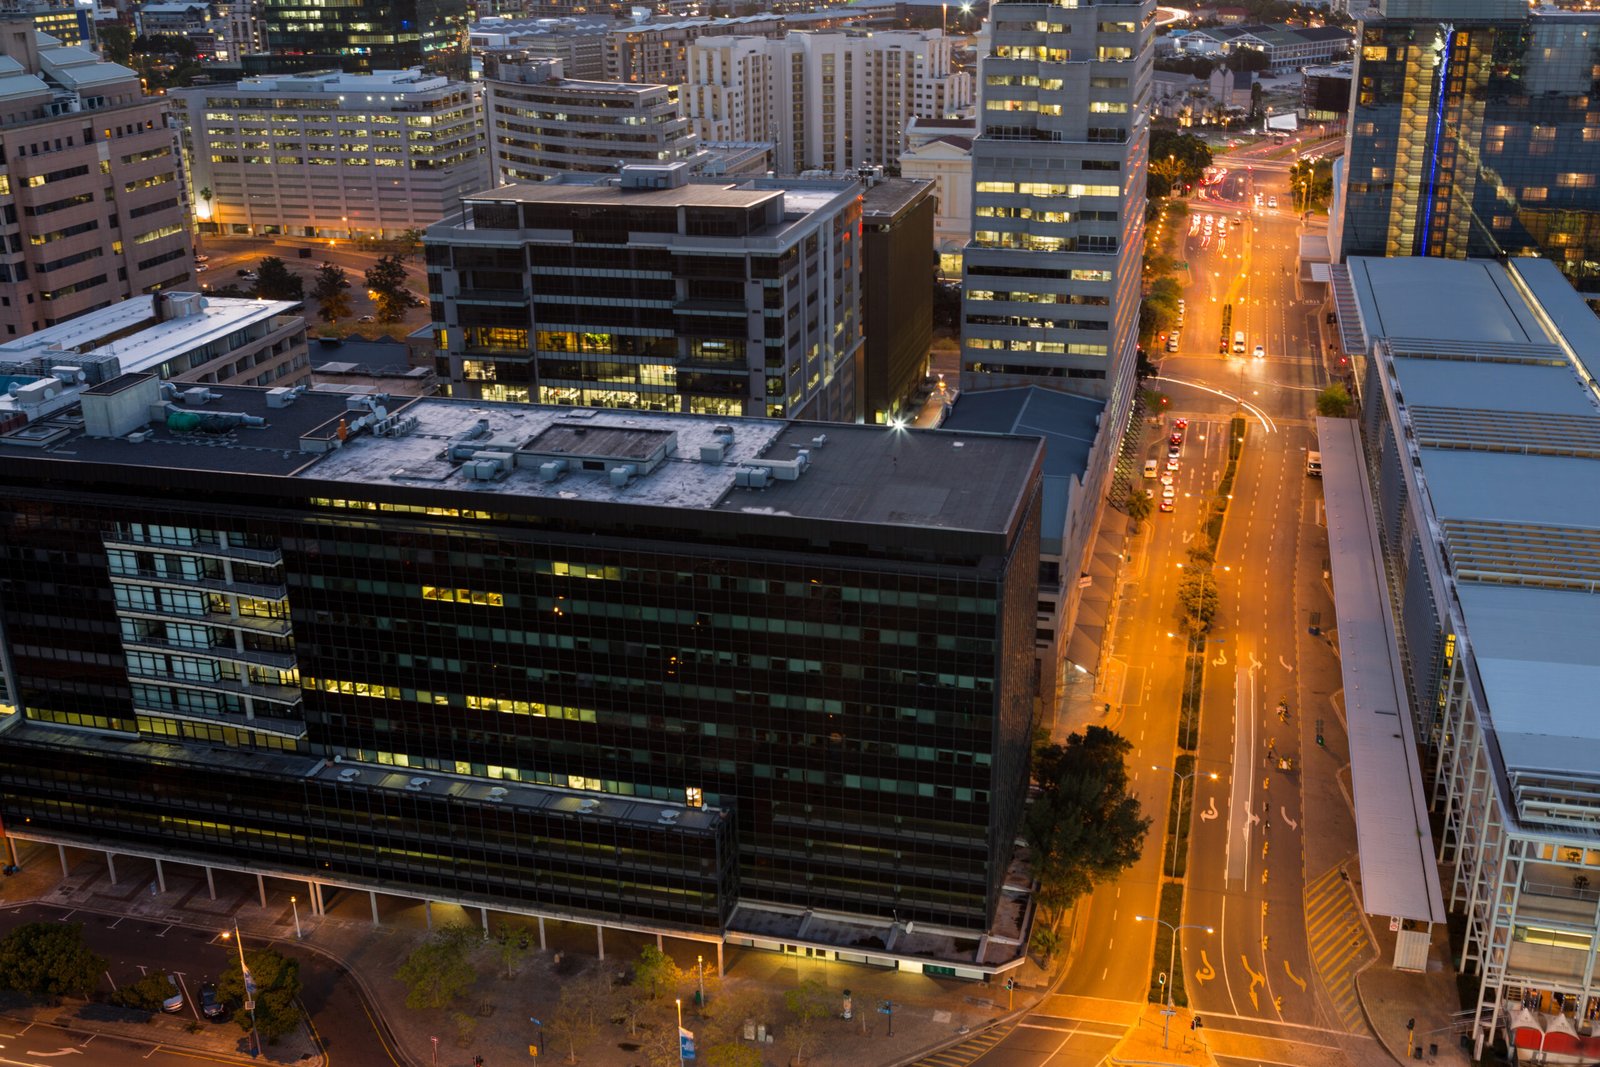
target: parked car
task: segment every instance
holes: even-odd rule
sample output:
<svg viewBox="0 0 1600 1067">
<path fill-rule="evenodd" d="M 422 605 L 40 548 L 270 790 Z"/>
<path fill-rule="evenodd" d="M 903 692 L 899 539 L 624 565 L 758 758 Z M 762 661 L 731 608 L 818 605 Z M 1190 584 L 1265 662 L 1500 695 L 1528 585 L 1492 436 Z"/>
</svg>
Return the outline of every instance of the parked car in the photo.
<svg viewBox="0 0 1600 1067">
<path fill-rule="evenodd" d="M 169 973 L 166 977 L 172 989 L 173 993 L 162 1001 L 162 1012 L 175 1013 L 181 1012 L 184 1006 L 184 998 L 177 975 Z"/>
<path fill-rule="evenodd" d="M 194 268 L 195 272 L 200 273 L 209 270 L 208 264 L 201 262 L 197 262 Z"/>
<path fill-rule="evenodd" d="M 357 323 L 368 324 L 375 322 L 375 317 L 369 314 L 360 316 Z"/>
<path fill-rule="evenodd" d="M 226 1010 L 218 997 L 215 983 L 207 982 L 200 986 L 199 992 L 202 1013 L 206 1018 L 216 1019 L 222 1016 Z"/>
</svg>

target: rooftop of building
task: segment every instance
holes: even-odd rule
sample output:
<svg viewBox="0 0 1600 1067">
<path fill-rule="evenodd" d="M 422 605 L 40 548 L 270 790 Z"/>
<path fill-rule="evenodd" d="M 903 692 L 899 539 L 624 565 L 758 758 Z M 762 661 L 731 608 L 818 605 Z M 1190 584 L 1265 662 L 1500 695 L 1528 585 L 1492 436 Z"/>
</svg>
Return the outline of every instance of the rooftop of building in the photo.
<svg viewBox="0 0 1600 1067">
<path fill-rule="evenodd" d="M 220 92 L 265 95 L 287 93 L 315 96 L 321 94 L 342 96 L 359 93 L 364 98 L 361 103 L 371 102 L 371 94 L 393 94 L 401 96 L 437 91 L 451 87 L 451 81 L 446 76 L 427 73 L 418 67 L 402 70 L 380 70 L 367 73 L 354 73 L 330 70 L 288 74 L 276 74 L 247 77 L 233 84 L 194 87 L 188 92 Z"/>
<path fill-rule="evenodd" d="M 213 297 L 177 292 L 135 297 L 83 314 L 56 325 L 0 344 L 0 362 L 17 362 L 58 353 L 117 357 L 123 373 L 152 369 L 179 354 L 194 351 L 247 326 L 293 312 L 301 306 L 293 302 Z M 162 304 L 164 321 L 157 321 L 157 303 Z"/>
<path fill-rule="evenodd" d="M 29 70 L 15 55 L 0 56 L 0 96 L 15 97 L 31 92 L 60 90 L 78 92 L 137 78 L 137 73 L 126 67 L 106 61 L 89 49 L 76 45 L 70 45 L 49 34 L 38 32 L 26 15 L 0 16 L 0 20 L 10 19 L 18 33 L 33 34 L 39 69 Z"/>
<path fill-rule="evenodd" d="M 1365 335 L 1385 348 L 1409 448 L 1413 448 L 1440 547 L 1507 770 L 1595 776 L 1600 765 L 1600 720 L 1586 710 L 1600 686 L 1600 386 L 1600 323 L 1552 263 L 1529 257 L 1508 261 L 1353 258 L 1348 262 L 1351 285 Z"/>
<path fill-rule="evenodd" d="M 862 195 L 862 211 L 864 219 L 869 222 L 886 222 L 900 215 L 913 205 L 932 195 L 934 183 L 927 179 L 885 178 L 879 179 L 864 187 Z"/>
<path fill-rule="evenodd" d="M 23 457 L 154 470 L 164 479 L 182 478 L 182 473 L 294 477 L 317 481 L 319 496 L 346 485 L 355 500 L 394 489 L 445 495 L 458 506 L 464 494 L 482 509 L 521 512 L 573 502 L 1000 534 L 1013 528 L 1039 458 L 1040 442 L 1028 437 L 663 413 L 483 402 L 453 399 L 368 396 L 210 385 L 196 403 L 147 375 L 125 375 L 84 391 L 79 400 L 140 413 L 115 436 L 89 437 L 83 417 L 59 411 L 21 439 L 13 433 L 0 434 L 0 460 L 19 463 Z"/>
</svg>

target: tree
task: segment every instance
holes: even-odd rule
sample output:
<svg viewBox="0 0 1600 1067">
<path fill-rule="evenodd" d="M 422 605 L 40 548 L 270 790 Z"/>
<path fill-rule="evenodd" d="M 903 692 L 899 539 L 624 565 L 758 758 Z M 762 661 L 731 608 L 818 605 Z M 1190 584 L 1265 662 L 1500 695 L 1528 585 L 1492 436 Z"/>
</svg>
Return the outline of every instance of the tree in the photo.
<svg viewBox="0 0 1600 1067">
<path fill-rule="evenodd" d="M 271 1041 L 294 1030 L 301 1022 L 301 1012 L 297 1001 L 302 985 L 299 975 L 299 963 L 271 948 L 245 949 L 244 955 L 255 986 L 253 1027 L 264 1040 Z M 218 980 L 218 996 L 225 1001 L 244 1002 L 247 993 L 236 953 Z M 252 1030 L 251 1012 L 242 1010 L 235 1013 L 236 1020 L 244 1031 Z"/>
<path fill-rule="evenodd" d="M 280 257 L 268 256 L 261 260 L 258 269 L 258 279 L 256 283 L 256 294 L 260 299 L 291 301 L 300 301 L 304 299 L 304 290 L 303 279 L 289 270 L 285 262 Z"/>
<path fill-rule="evenodd" d="M 1135 486 L 1129 489 L 1125 509 L 1126 513 L 1136 529 L 1151 515 L 1153 508 L 1152 500 L 1141 487 Z"/>
<path fill-rule="evenodd" d="M 1083 732 L 1070 735 L 1065 745 L 1049 745 L 1036 752 L 1034 775 L 1040 793 L 1026 811 L 1023 830 L 1030 847 L 1032 872 L 1040 887 L 1038 900 L 1050 930 L 1057 931 L 1073 902 L 1097 883 L 1114 876 L 1137 861 L 1151 820 L 1142 815 L 1139 800 L 1129 795 L 1125 756 L 1133 749 L 1130 743 L 1111 730 L 1091 725 Z"/>
<path fill-rule="evenodd" d="M 564 983 L 552 1019 L 552 1041 L 567 1048 L 567 1063 L 576 1063 L 580 1054 L 597 1036 L 614 993 L 610 977 L 599 967 L 592 967 L 577 978 Z"/>
<path fill-rule="evenodd" d="M 1179 607 L 1183 610 L 1188 628 L 1192 634 L 1199 635 L 1208 629 L 1219 605 L 1219 595 L 1214 576 L 1208 567 L 1192 567 L 1186 569 L 1179 583 L 1178 590 Z"/>
<path fill-rule="evenodd" d="M 209 186 L 201 188 L 197 194 L 200 200 L 205 204 L 207 221 L 212 215 L 211 204 L 213 197 L 213 192 Z"/>
<path fill-rule="evenodd" d="M 324 263 L 315 276 L 311 297 L 318 302 L 318 317 L 326 322 L 331 323 L 350 314 L 350 301 L 345 291 L 351 287 L 344 270 L 336 265 Z"/>
<path fill-rule="evenodd" d="M 834 994 L 815 978 L 804 980 L 799 987 L 785 991 L 784 1001 L 791 1020 L 791 1031 L 795 1041 L 794 1063 L 804 1063 L 806 1051 L 818 1034 L 822 1021 L 835 1015 L 838 1002 Z"/>
<path fill-rule="evenodd" d="M 670 957 L 653 945 L 647 945 L 641 952 L 638 960 L 634 962 L 632 984 L 645 991 L 647 999 L 653 1001 L 665 995 L 672 995 L 684 980 L 684 973 Z"/>
<path fill-rule="evenodd" d="M 448 927 L 437 932 L 411 953 L 396 973 L 396 978 L 407 986 L 406 1006 L 412 1009 L 446 1008 L 475 984 L 477 973 L 468 957 L 466 938 L 458 927 Z"/>
<path fill-rule="evenodd" d="M 1335 382 L 1321 390 L 1316 396 L 1316 407 L 1318 414 L 1325 417 L 1342 418 L 1348 416 L 1352 400 L 1345 386 L 1341 383 Z"/>
<path fill-rule="evenodd" d="M 1249 47 L 1239 47 L 1232 50 L 1225 61 L 1227 68 L 1236 72 L 1255 71 L 1264 71 L 1269 69 L 1272 61 L 1265 51 Z"/>
<path fill-rule="evenodd" d="M 420 251 L 425 230 L 417 228 L 412 228 L 404 231 L 395 239 L 396 253 L 396 258 L 403 262 L 411 259 Z"/>
<path fill-rule="evenodd" d="M 400 258 L 395 255 L 387 255 L 365 271 L 364 278 L 367 286 L 375 296 L 377 307 L 377 319 L 384 323 L 392 323 L 400 321 L 409 307 L 415 306 L 418 302 L 406 287 L 407 272 Z"/>
<path fill-rule="evenodd" d="M 499 957 L 508 979 L 514 976 L 514 964 L 530 950 L 531 941 L 528 929 L 521 927 L 515 927 L 503 918 L 497 923 L 494 939 Z"/>
<path fill-rule="evenodd" d="M 14 990 L 35 998 L 53 999 L 64 996 L 86 996 L 92 989 L 106 966 L 106 960 L 89 950 L 83 943 L 81 923 L 39 922 L 17 927 L 0 940 L 0 988 Z"/>
<path fill-rule="evenodd" d="M 109 1001 L 119 1006 L 152 1012 L 161 1010 L 163 1002 L 174 994 L 174 990 L 164 971 L 154 971 L 146 974 L 136 982 L 121 986 L 112 993 Z"/>
<path fill-rule="evenodd" d="M 1167 196 L 1174 188 L 1199 181 L 1206 168 L 1212 164 L 1212 154 L 1209 145 L 1197 136 L 1162 127 L 1152 128 L 1150 136 L 1149 158 L 1151 162 L 1148 194 L 1152 197 Z"/>
</svg>

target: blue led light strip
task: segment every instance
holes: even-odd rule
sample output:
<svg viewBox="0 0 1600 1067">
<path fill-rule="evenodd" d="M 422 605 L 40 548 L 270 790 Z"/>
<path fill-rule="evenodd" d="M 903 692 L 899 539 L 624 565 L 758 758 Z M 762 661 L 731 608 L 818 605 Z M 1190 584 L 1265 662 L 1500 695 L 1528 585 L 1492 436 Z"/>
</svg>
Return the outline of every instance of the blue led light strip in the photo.
<svg viewBox="0 0 1600 1067">
<path fill-rule="evenodd" d="M 1439 69 L 1438 97 L 1436 105 L 1435 128 L 1430 153 L 1430 167 L 1428 197 L 1425 214 L 1422 255 L 1428 255 L 1431 242 L 1431 223 L 1437 191 L 1437 176 L 1439 152 L 1444 126 L 1444 108 L 1453 34 L 1453 26 L 1447 24 L 1444 28 L 1444 44 Z"/>
</svg>

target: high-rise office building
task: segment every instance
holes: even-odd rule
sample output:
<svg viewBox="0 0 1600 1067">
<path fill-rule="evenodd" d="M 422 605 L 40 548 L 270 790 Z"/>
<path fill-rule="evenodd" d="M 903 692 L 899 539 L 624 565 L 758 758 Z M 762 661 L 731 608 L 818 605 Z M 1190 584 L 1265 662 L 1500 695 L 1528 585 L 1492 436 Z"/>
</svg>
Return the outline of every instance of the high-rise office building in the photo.
<svg viewBox="0 0 1600 1067">
<path fill-rule="evenodd" d="M 392 236 L 433 224 L 464 194 L 482 188 L 489 176 L 479 101 L 471 85 L 416 69 L 365 74 L 323 73 L 248 78 L 237 83 L 173 90 L 170 95 L 183 116 L 197 210 L 204 229 L 216 233 L 346 238 Z M 210 199 L 199 197 L 200 189 L 210 189 Z"/>
<path fill-rule="evenodd" d="M 0 21 L 0 202 L 11 237 L 0 253 L 0 320 L 5 338 L 25 334 L 137 294 L 192 285 L 192 246 L 179 169 L 176 132 L 169 127 L 163 100 L 144 96 L 136 72 L 101 60 L 85 47 L 67 46 L 36 32 L 30 20 Z"/>
<path fill-rule="evenodd" d="M 993 4 L 979 48 L 981 100 L 978 135 L 973 145 L 973 234 L 964 256 L 962 387 L 968 389 L 1035 384 L 1110 400 L 1113 418 L 1123 418 L 1133 391 L 1142 268 L 1153 3 L 1092 3 L 1077 7 L 1009 2 Z"/>
<path fill-rule="evenodd" d="M 850 172 L 863 165 L 894 165 L 909 144 L 908 131 L 913 118 L 945 118 L 969 113 L 973 103 L 973 77 L 953 67 L 954 42 L 939 30 L 795 32 L 778 39 L 746 36 L 701 37 L 689 46 L 685 99 L 698 134 L 709 141 L 773 142 L 775 170 L 784 174 L 816 169 L 833 173 Z"/>
<path fill-rule="evenodd" d="M 347 4 L 326 5 L 320 0 L 262 0 L 260 24 L 264 51 L 244 57 L 245 72 L 255 75 L 334 70 L 354 73 L 405 69 L 422 63 L 465 78 L 467 7 L 465 0 L 358 0 Z"/>
<path fill-rule="evenodd" d="M 855 421 L 858 416 L 862 327 L 860 313 L 861 185 L 853 179 L 812 180 L 755 178 L 690 180 L 682 163 L 663 167 L 626 167 L 619 178 L 590 175 L 511 185 L 465 197 L 464 208 L 429 229 L 425 241 L 440 376 L 457 396 L 647 410 Z"/>
<path fill-rule="evenodd" d="M 661 165 L 702 160 L 697 138 L 681 108 L 677 86 L 565 79 L 562 61 L 491 52 L 484 55 L 485 115 L 493 184 L 544 180 L 565 173 L 615 174 L 620 166 L 635 164 Z"/>
<path fill-rule="evenodd" d="M 1600 97 L 1594 93 L 1595 41 L 1600 39 L 1600 14 L 1529 6 L 1516 0 L 1476 0 L 1468 5 L 1448 0 L 1396 0 L 1369 10 L 1361 25 L 1341 184 L 1332 232 L 1336 257 L 1418 255 L 1453 258 L 1540 254 L 1557 264 L 1578 288 L 1600 296 Z"/>
<path fill-rule="evenodd" d="M 18 712 L 0 717 L 0 812 L 13 835 L 295 879 L 312 887 L 343 886 L 536 914 L 714 936 L 739 923 L 735 910 L 767 910 L 757 936 L 813 945 L 848 915 L 872 923 L 844 942 L 855 955 L 990 965 L 1019 951 L 982 938 L 1001 903 L 1027 781 L 1040 494 L 1037 438 L 524 405 L 212 386 L 198 407 L 177 401 L 153 375 L 122 374 L 26 424 L 0 427 L 0 612 Z"/>
</svg>

